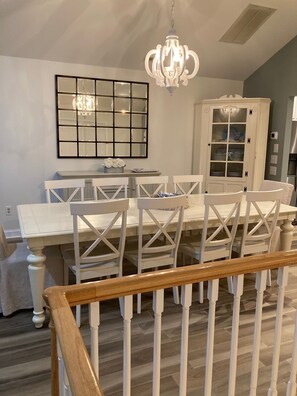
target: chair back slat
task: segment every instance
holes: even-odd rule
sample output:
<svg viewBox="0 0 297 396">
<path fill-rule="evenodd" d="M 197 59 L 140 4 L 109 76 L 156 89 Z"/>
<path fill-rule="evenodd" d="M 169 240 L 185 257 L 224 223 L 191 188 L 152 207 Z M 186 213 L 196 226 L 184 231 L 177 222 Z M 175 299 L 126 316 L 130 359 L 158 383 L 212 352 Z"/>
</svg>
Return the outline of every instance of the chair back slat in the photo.
<svg viewBox="0 0 297 396">
<path fill-rule="evenodd" d="M 139 198 L 143 196 L 146 197 L 153 197 L 157 195 L 158 193 L 163 192 L 167 192 L 168 178 L 168 176 L 150 176 L 148 177 L 137 177 L 135 178 L 136 190 L 137 197 Z"/>
<path fill-rule="evenodd" d="M 202 189 L 203 175 L 174 175 L 173 178 L 174 192 L 177 193 L 189 195 L 195 192 L 200 193 Z"/>
<path fill-rule="evenodd" d="M 93 196 L 95 200 L 101 199 L 112 200 L 118 198 L 128 198 L 128 191 L 129 177 L 120 177 L 116 178 L 110 177 L 112 178 L 96 178 L 92 179 Z"/>
<path fill-rule="evenodd" d="M 85 179 L 66 179 L 64 180 L 49 180 L 44 182 L 44 186 L 46 193 L 46 199 L 47 203 L 52 203 L 54 198 L 59 202 L 70 202 L 77 198 L 80 201 L 84 201 L 84 197 Z"/>
</svg>

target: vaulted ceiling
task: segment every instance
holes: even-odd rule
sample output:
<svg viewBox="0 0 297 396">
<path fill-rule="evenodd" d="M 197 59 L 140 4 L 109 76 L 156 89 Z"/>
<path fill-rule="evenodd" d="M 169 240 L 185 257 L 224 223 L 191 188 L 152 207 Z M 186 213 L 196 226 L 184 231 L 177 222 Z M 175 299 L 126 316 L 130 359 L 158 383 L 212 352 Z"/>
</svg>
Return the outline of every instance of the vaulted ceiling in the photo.
<svg viewBox="0 0 297 396">
<path fill-rule="evenodd" d="M 12 56 L 119 68 L 144 69 L 144 58 L 147 52 L 158 44 L 163 44 L 170 25 L 171 0 L 0 0 L 0 55 Z M 276 10 L 272 15 L 245 44 L 234 44 L 219 42 L 220 39 L 249 3 L 247 0 L 175 0 L 175 25 L 181 44 L 186 44 L 199 55 L 200 63 L 199 76 L 244 80 L 294 37 L 297 35 L 297 0 L 252 0 L 252 4 L 275 8 Z"/>
</svg>

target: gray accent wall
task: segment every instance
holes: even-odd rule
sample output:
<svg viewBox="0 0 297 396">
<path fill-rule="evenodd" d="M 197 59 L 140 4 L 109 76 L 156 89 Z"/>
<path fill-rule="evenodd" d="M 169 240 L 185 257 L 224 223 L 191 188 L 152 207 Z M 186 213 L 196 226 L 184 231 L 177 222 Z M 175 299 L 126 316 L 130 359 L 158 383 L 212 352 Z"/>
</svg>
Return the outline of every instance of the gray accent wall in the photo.
<svg viewBox="0 0 297 396">
<path fill-rule="evenodd" d="M 291 135 L 291 125 L 293 102 L 293 97 L 297 95 L 297 36 L 280 50 L 245 81 L 244 82 L 243 97 L 267 97 L 272 99 L 270 114 L 269 128 L 265 177 L 268 179 L 286 181 Z M 278 156 L 277 161 L 277 170 L 275 176 L 270 173 L 270 165 L 276 166 L 270 163 L 272 154 Z M 273 131 L 278 131 L 278 140 L 272 140 L 270 136 Z M 275 153 L 275 144 L 279 145 L 278 153 Z"/>
</svg>

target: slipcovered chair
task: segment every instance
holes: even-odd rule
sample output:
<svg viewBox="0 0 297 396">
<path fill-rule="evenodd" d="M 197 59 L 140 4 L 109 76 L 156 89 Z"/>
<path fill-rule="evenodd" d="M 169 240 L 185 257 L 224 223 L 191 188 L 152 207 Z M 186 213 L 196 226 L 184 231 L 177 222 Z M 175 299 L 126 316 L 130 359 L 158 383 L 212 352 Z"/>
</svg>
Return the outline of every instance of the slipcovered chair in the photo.
<svg viewBox="0 0 297 396">
<path fill-rule="evenodd" d="M 2 226 L 0 224 L 0 311 L 5 317 L 20 309 L 29 309 L 33 307 L 28 270 L 28 266 L 27 257 L 29 253 L 26 242 L 17 243 L 8 243 Z M 58 247 L 51 247 L 44 250 L 47 257 L 46 264 L 45 283 L 45 287 L 52 286 L 58 284 L 63 285 L 63 263 L 61 257 L 60 252 Z"/>
</svg>

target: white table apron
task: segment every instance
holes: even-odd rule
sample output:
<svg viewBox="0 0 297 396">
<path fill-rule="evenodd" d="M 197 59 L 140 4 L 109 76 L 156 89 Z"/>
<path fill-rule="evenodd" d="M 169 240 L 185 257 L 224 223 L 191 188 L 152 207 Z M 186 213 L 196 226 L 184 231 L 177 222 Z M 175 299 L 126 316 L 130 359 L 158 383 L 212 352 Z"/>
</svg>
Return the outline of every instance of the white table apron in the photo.
<svg viewBox="0 0 297 396">
<path fill-rule="evenodd" d="M 32 320 L 36 328 L 42 327 L 45 319 L 42 294 L 44 289 L 45 263 L 46 259 L 43 250 L 45 246 L 61 245 L 73 242 L 73 232 L 72 217 L 70 213 L 70 207 L 69 203 L 58 203 L 54 204 L 27 204 L 18 206 L 18 214 L 22 237 L 27 240 L 28 246 L 31 252 L 28 256 L 28 268 L 34 308 Z M 189 206 L 185 211 L 183 229 L 186 230 L 201 229 L 203 224 L 204 216 L 203 194 L 190 195 Z M 281 205 L 278 222 L 281 228 L 281 250 L 289 250 L 291 246 L 293 225 L 291 223 L 296 216 L 297 208 L 286 205 Z M 137 235 L 138 227 L 138 212 L 136 206 L 136 199 L 131 198 L 127 221 L 127 237 Z M 82 240 L 90 240 L 92 235 L 84 230 L 82 224 L 81 235 Z M 243 224 L 245 216 L 245 202 L 243 201 L 239 223 Z M 147 218 L 144 222 L 146 232 L 150 233 L 151 220 Z M 166 215 L 163 211 L 158 211 L 158 217 L 162 222 L 162 217 Z M 255 221 L 259 216 L 255 213 Z M 114 236 L 118 235 L 116 230 Z"/>
</svg>

